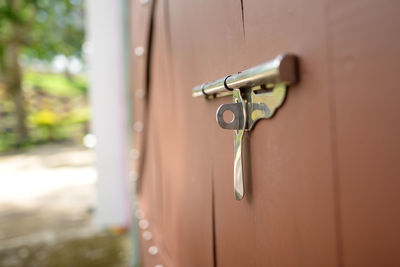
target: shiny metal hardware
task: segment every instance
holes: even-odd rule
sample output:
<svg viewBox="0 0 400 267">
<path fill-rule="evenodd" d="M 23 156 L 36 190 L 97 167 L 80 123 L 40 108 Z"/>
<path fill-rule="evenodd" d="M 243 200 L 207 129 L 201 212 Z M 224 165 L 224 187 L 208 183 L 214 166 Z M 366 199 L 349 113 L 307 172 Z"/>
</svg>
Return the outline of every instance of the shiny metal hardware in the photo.
<svg viewBox="0 0 400 267">
<path fill-rule="evenodd" d="M 140 229 L 144 230 L 148 228 L 149 227 L 149 223 L 146 219 L 142 219 L 140 220 L 139 220 L 138 224 Z"/>
<path fill-rule="evenodd" d="M 139 121 L 138 121 L 134 123 L 133 126 L 134 131 L 140 133 L 138 132 L 142 132 L 144 130 L 144 126 L 143 122 Z"/>
<path fill-rule="evenodd" d="M 135 55 L 139 57 L 144 55 L 145 49 L 144 51 L 144 47 L 140 46 L 136 46 L 138 47 L 135 47 L 134 52 Z"/>
<path fill-rule="evenodd" d="M 140 0 L 139 2 L 141 3 L 139 4 L 146 5 L 149 3 L 149 0 Z"/>
<path fill-rule="evenodd" d="M 233 95 L 233 103 L 220 105 L 216 113 L 216 119 L 221 128 L 234 130 L 234 188 L 235 198 L 239 200 L 243 199 L 245 192 L 245 173 L 244 166 L 248 165 L 243 163 L 243 138 L 246 132 L 250 131 L 260 119 L 268 119 L 272 117 L 276 111 L 283 103 L 286 96 L 287 87 L 294 84 L 298 81 L 297 62 L 297 57 L 291 54 L 281 54 L 274 59 L 265 63 L 241 72 L 226 77 L 210 83 L 206 83 L 195 87 L 192 91 L 192 97 L 204 96 L 208 99 L 230 95 Z M 231 111 L 234 116 L 233 120 L 229 122 L 224 120 L 223 115 L 227 111 Z"/>
<path fill-rule="evenodd" d="M 152 255 L 157 255 L 159 251 L 158 247 L 156 246 L 150 246 L 148 249 L 149 254 Z"/>
<path fill-rule="evenodd" d="M 142 235 L 142 236 L 144 240 L 148 241 L 152 239 L 152 233 L 149 231 L 144 231 Z"/>
</svg>

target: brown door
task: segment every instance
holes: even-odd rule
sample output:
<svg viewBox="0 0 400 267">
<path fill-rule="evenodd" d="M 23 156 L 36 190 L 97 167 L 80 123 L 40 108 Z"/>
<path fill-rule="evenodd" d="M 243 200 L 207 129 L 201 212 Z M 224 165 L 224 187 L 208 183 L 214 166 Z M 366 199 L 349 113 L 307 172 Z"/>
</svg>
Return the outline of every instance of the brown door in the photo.
<svg viewBox="0 0 400 267">
<path fill-rule="evenodd" d="M 400 91 L 397 83 L 400 70 L 400 2 L 371 0 L 333 1 L 323 0 L 302 1 L 164 0 L 154 0 L 150 3 L 134 1 L 132 7 L 133 59 L 134 118 L 137 132 L 135 145 L 138 151 L 139 195 L 141 234 L 151 232 L 151 238 L 141 238 L 141 257 L 143 266 L 275 266 L 400 266 L 400 130 Z M 240 201 L 235 200 L 233 192 L 233 131 L 221 129 L 215 121 L 215 112 L 220 104 L 232 102 L 231 96 L 210 100 L 191 98 L 191 89 L 196 85 L 214 80 L 269 60 L 283 52 L 292 52 L 300 58 L 300 82 L 289 89 L 287 100 L 272 119 L 260 121 L 250 134 L 251 175 L 246 197 Z"/>
</svg>

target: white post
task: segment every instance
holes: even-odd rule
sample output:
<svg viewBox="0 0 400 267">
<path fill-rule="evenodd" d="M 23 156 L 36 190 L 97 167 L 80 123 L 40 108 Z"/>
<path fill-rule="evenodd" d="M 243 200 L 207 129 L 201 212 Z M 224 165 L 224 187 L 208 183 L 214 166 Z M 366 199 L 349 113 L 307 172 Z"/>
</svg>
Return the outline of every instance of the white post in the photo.
<svg viewBox="0 0 400 267">
<path fill-rule="evenodd" d="M 127 87 L 126 82 L 128 80 L 126 76 L 124 50 L 123 0 L 87 0 L 87 12 L 88 46 L 88 61 L 90 80 L 89 92 L 92 111 L 92 128 L 96 137 L 96 165 L 98 173 L 96 223 L 103 226 L 130 226 L 131 214 L 129 191 L 129 150 L 130 144 L 128 111 L 129 111 Z"/>
</svg>

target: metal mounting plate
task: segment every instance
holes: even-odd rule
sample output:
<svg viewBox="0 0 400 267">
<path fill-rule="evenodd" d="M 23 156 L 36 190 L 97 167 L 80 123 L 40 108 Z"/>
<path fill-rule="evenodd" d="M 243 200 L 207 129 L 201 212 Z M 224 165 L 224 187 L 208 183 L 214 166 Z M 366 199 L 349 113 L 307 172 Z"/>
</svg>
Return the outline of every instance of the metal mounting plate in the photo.
<svg viewBox="0 0 400 267">
<path fill-rule="evenodd" d="M 219 107 L 216 113 L 216 119 L 221 128 L 237 130 L 243 129 L 243 124 L 246 122 L 244 129 L 249 132 L 260 119 L 268 119 L 272 117 L 276 111 L 282 104 L 286 96 L 286 84 L 278 84 L 269 92 L 256 92 L 254 88 L 238 91 L 241 96 L 242 102 L 224 104 Z M 231 122 L 226 122 L 223 117 L 223 114 L 229 110 L 235 115 Z M 246 118 L 244 119 L 243 105 L 245 107 L 246 113 Z M 239 98 L 234 94 L 234 101 L 238 101 Z"/>
</svg>

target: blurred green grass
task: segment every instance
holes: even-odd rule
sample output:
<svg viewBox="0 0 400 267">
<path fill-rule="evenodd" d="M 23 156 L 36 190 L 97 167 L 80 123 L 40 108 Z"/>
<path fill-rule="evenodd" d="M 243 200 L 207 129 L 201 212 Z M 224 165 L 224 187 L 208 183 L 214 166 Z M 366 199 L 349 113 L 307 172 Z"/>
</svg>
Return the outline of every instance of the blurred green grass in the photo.
<svg viewBox="0 0 400 267">
<path fill-rule="evenodd" d="M 88 87 L 87 78 L 83 75 L 75 75 L 68 78 L 65 74 L 45 73 L 38 72 L 31 69 L 24 70 L 23 81 L 23 87 L 39 88 L 43 88 L 46 92 L 54 96 L 67 97 L 79 96 L 87 93 L 87 85 Z"/>
<path fill-rule="evenodd" d="M 9 151 L 18 148 L 28 147 L 45 143 L 52 142 L 69 141 L 77 143 L 81 142 L 82 138 L 88 131 L 88 125 L 90 118 L 90 109 L 88 104 L 87 93 L 88 83 L 86 75 L 69 75 L 62 73 L 49 73 L 36 71 L 28 68 L 24 70 L 22 85 L 25 98 L 25 108 L 27 115 L 27 123 L 29 130 L 29 138 L 22 146 L 17 144 L 16 122 L 15 109 L 14 104 L 6 93 L 4 87 L 0 83 L 0 152 Z"/>
</svg>

